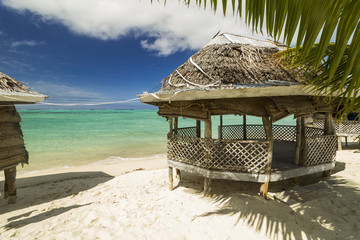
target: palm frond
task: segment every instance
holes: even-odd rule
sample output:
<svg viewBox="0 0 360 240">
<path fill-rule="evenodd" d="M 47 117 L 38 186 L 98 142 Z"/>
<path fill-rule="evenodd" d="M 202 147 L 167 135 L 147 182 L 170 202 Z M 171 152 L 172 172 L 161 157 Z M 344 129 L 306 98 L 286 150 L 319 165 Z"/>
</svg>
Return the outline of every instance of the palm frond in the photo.
<svg viewBox="0 0 360 240">
<path fill-rule="evenodd" d="M 232 0 L 230 5 L 227 0 L 221 1 L 223 14 L 226 14 L 227 7 L 231 5 L 233 13 L 237 12 L 240 17 L 244 16 L 246 23 L 256 31 L 261 32 L 264 26 L 268 35 L 272 36 L 277 42 L 282 36 L 282 41 L 289 46 L 295 40 L 297 48 L 290 50 L 294 56 L 291 63 L 297 66 L 301 63 L 305 63 L 307 69 L 312 71 L 312 75 L 318 75 L 314 80 L 308 82 L 315 86 L 313 90 L 319 93 L 325 89 L 331 89 L 328 99 L 332 99 L 331 94 L 341 91 L 342 103 L 346 106 L 344 111 L 349 111 L 353 110 L 360 105 L 360 99 L 358 96 L 360 84 L 360 29 L 359 25 L 360 17 L 360 0 L 236 0 Z M 197 5 L 206 7 L 208 2 L 213 10 L 216 11 L 219 3 L 217 0 L 196 0 Z M 335 43 L 330 43 L 332 36 L 336 36 Z M 191 0 L 184 0 L 185 3 L 189 4 Z M 320 38 L 319 44 L 314 43 Z"/>
</svg>

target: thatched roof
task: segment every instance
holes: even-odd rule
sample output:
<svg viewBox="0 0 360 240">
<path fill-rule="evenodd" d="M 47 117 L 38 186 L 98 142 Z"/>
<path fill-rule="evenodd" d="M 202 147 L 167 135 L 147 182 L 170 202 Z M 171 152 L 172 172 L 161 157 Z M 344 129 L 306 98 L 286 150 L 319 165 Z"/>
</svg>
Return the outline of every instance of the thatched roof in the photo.
<svg viewBox="0 0 360 240">
<path fill-rule="evenodd" d="M 272 42 L 263 41 L 231 34 L 221 34 L 212 40 L 183 64 L 176 69 L 172 74 L 163 80 L 163 86 L 160 92 L 184 91 L 189 90 L 235 88 L 245 88 L 261 86 L 269 86 L 280 85 L 284 86 L 298 84 L 302 82 L 300 77 L 284 69 L 278 61 L 272 56 L 284 48 Z"/>
<path fill-rule="evenodd" d="M 48 97 L 32 90 L 18 81 L 5 74 L 0 72 L 0 102 L 17 103 L 32 103 L 41 102 Z"/>
<path fill-rule="evenodd" d="M 329 112 L 335 110 L 337 102 L 330 106 L 322 97 L 318 98 L 311 90 L 304 88 L 305 77 L 288 71 L 272 55 L 286 48 L 274 42 L 258 40 L 227 33 L 217 36 L 196 53 L 169 76 L 162 81 L 163 85 L 160 91 L 153 93 L 144 92 L 140 97 L 141 102 L 154 105 L 159 107 L 158 114 L 165 117 L 180 116 L 198 119 L 207 119 L 212 115 L 235 114 L 242 114 L 263 117 L 271 117 L 275 121 L 292 114 L 299 116 L 319 112 Z"/>
</svg>

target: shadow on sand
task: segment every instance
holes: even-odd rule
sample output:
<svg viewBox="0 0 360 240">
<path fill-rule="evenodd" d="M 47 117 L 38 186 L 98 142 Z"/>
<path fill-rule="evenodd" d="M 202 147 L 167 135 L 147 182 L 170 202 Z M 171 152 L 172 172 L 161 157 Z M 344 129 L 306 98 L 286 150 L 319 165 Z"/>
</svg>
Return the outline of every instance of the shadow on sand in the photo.
<svg viewBox="0 0 360 240">
<path fill-rule="evenodd" d="M 16 180 L 17 188 L 17 199 L 15 204 L 7 204 L 7 199 L 0 199 L 0 215 L 9 212 L 33 206 L 74 195 L 86 190 L 90 189 L 100 184 L 110 180 L 114 177 L 102 172 L 73 172 L 40 176 L 24 178 L 20 178 Z M 75 207 L 81 207 L 79 206 L 72 206 L 70 207 L 54 210 L 58 215 Z M 3 188 L 4 182 L 0 180 L 0 189 L 3 194 Z M 16 220 L 16 218 L 21 218 L 21 216 L 17 216 L 7 220 L 9 221 Z M 24 214 L 30 216 L 31 212 Z"/>
<path fill-rule="evenodd" d="M 349 180 L 335 176 L 324 178 L 319 175 L 308 176 L 300 180 L 300 185 L 296 185 L 290 180 L 286 181 L 270 183 L 269 190 L 276 200 L 266 200 L 258 195 L 260 183 L 256 183 L 219 180 L 212 180 L 213 197 L 213 201 L 219 206 L 217 210 L 200 214 L 197 218 L 220 215 L 229 215 L 236 216 L 236 220 L 235 225 L 245 225 L 253 229 L 258 232 L 262 232 L 272 239 L 357 239 L 359 232 L 356 223 L 360 218 L 360 211 L 355 210 L 360 208 L 360 189 L 353 187 L 355 185 Z M 184 187 L 190 192 L 198 192 L 202 191 L 202 178 L 192 175 L 184 173 L 181 181 L 179 187 Z M 345 163 L 338 162 L 334 172 L 342 171 L 345 167 Z M 345 224 L 347 229 L 343 229 Z"/>
</svg>

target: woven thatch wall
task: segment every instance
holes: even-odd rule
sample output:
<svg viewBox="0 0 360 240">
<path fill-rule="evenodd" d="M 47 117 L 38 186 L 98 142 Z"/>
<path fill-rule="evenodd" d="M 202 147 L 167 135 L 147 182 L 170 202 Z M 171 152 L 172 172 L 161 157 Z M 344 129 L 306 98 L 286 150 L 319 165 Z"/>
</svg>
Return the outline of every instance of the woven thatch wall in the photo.
<svg viewBox="0 0 360 240">
<path fill-rule="evenodd" d="M 180 66 L 168 77 L 163 80 L 163 86 L 161 91 L 184 90 L 191 88 L 200 89 L 208 85 L 207 87 L 236 87 L 236 85 L 257 84 L 265 83 L 272 80 L 297 83 L 301 82 L 300 76 L 294 76 L 282 67 L 274 58 L 273 54 L 278 52 L 279 48 L 262 47 L 233 43 L 228 44 L 213 44 L 205 47 L 191 57 L 192 63 L 190 59 Z M 199 66 L 203 71 L 196 67 L 195 64 Z"/>
<path fill-rule="evenodd" d="M 21 119 L 14 106 L 1 106 L 0 109 L 0 169 L 4 169 L 18 164 L 19 163 L 28 163 L 28 153 L 25 148 L 23 136 L 19 122 L 20 123 Z"/>
</svg>

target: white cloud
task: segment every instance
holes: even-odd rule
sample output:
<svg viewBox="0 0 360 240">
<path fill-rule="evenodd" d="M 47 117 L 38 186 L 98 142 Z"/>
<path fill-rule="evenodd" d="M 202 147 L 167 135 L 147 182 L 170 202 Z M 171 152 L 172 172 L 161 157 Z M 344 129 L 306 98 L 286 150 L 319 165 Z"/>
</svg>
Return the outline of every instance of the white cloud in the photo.
<svg viewBox="0 0 360 240">
<path fill-rule="evenodd" d="M 46 43 L 43 41 L 26 40 L 22 40 L 24 41 L 16 41 L 11 43 L 10 45 L 11 47 L 26 46 L 31 46 L 29 47 L 33 46 L 42 45 Z"/>
<path fill-rule="evenodd" d="M 181 51 L 185 49 L 197 49 L 201 47 L 216 33 L 220 30 L 223 32 L 230 32 L 250 36 L 251 32 L 242 20 L 238 20 L 229 13 L 225 18 L 219 10 L 215 15 L 211 10 L 205 10 L 194 5 L 189 7 L 185 6 L 182 1 L 173 0 L 167 2 L 166 6 L 163 5 L 163 1 L 150 3 L 150 0 L 130 0 L 58 0 L 2 0 L 3 5 L 21 11 L 28 10 L 40 16 L 44 21 L 57 22 L 63 24 L 75 33 L 106 40 L 113 39 L 117 39 L 132 34 L 140 39 L 142 47 L 149 50 L 154 51 L 161 55 L 168 55 L 177 51 Z"/>
</svg>

